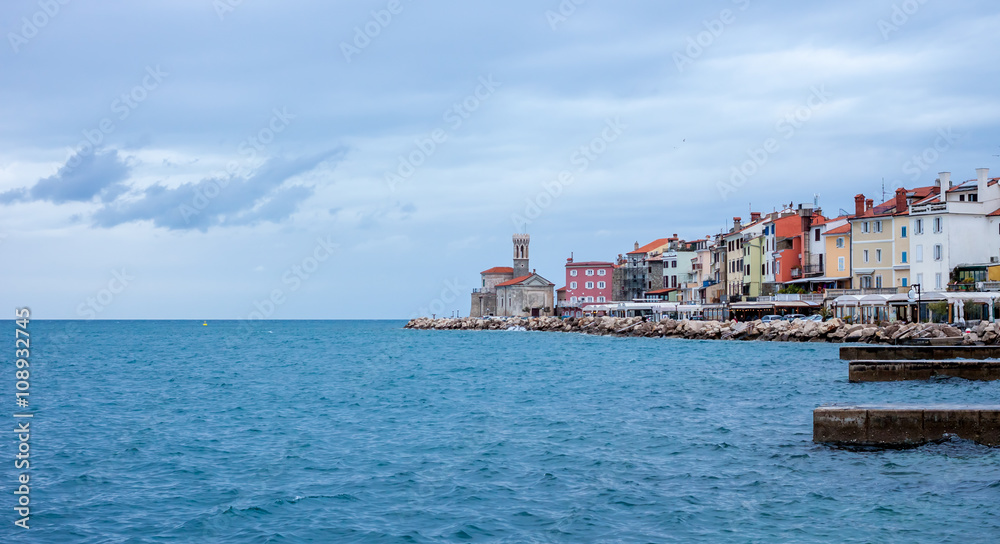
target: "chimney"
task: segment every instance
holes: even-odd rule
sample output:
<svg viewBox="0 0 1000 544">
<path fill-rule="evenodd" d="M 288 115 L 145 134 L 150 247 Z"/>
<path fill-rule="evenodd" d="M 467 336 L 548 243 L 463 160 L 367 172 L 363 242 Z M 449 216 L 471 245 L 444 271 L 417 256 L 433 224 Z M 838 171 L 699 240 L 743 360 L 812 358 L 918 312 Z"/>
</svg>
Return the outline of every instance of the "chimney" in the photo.
<svg viewBox="0 0 1000 544">
<path fill-rule="evenodd" d="M 866 211 L 868 210 L 872 210 L 874 207 L 874 200 L 872 199 L 867 199 L 865 205 L 866 203 Z"/>
<path fill-rule="evenodd" d="M 939 178 L 938 183 L 935 184 L 939 187 L 939 202 L 945 202 L 947 190 L 951 188 L 951 172 L 939 172 Z"/>
<path fill-rule="evenodd" d="M 907 193 L 906 189 L 902 188 L 897 188 L 895 196 L 895 212 L 898 214 L 906 212 L 908 208 L 907 199 L 906 195 Z"/>
<path fill-rule="evenodd" d="M 761 218 L 761 213 L 759 212 L 751 212 L 751 221 L 754 222 L 759 221 Z"/>
<path fill-rule="evenodd" d="M 740 217 L 734 217 L 733 220 L 733 231 L 737 231 L 741 229 L 742 227 L 742 223 L 741 225 L 742 218 Z"/>
<path fill-rule="evenodd" d="M 985 192 L 987 188 L 988 184 L 989 174 L 989 168 L 976 168 L 978 183 L 979 202 L 985 200 Z"/>
<path fill-rule="evenodd" d="M 634 250 L 638 250 L 639 249 L 639 245 L 637 241 L 634 244 Z"/>
<path fill-rule="evenodd" d="M 864 215 L 865 211 L 865 197 L 862 193 L 855 196 L 855 206 L 856 204 L 855 215 L 860 216 Z"/>
</svg>

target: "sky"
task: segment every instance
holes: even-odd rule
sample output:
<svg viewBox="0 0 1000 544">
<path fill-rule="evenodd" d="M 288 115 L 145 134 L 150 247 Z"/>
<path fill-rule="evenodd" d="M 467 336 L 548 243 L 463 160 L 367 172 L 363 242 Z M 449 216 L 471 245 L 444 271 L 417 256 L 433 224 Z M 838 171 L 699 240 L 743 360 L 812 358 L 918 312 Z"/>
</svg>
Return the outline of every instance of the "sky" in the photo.
<svg viewBox="0 0 1000 544">
<path fill-rule="evenodd" d="M 0 230 L 0 308 L 29 307 L 39 319 L 403 319 L 421 315 L 467 315 L 482 269 L 511 265 L 513 232 L 531 234 L 531 267 L 561 287 L 565 260 L 610 260 L 640 244 L 674 234 L 690 240 L 721 232 L 736 217 L 816 200 L 828 216 L 851 207 L 858 192 L 878 200 L 896 188 L 930 185 L 942 170 L 963 181 L 985 166 L 1000 176 L 1000 7 L 989 1 L 895 0 L 794 1 L 510 0 L 505 2 L 393 0 L 355 1 L 170 0 L 124 1 L 21 0 L 0 3 Z"/>
</svg>

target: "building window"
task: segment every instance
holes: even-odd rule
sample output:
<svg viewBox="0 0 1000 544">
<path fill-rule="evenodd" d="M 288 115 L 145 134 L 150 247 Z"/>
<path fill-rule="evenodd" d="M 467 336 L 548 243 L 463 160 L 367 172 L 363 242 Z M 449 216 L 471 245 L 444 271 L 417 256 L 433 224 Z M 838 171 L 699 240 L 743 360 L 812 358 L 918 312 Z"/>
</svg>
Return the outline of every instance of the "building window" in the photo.
<svg viewBox="0 0 1000 544">
<path fill-rule="evenodd" d="M 935 288 L 937 289 L 941 289 L 942 287 L 942 274 L 940 273 L 936 273 L 935 278 Z"/>
<path fill-rule="evenodd" d="M 862 232 L 865 233 L 869 233 L 870 231 L 870 222 L 866 221 L 862 223 Z"/>
<path fill-rule="evenodd" d="M 587 277 L 588 276 L 592 276 L 594 275 L 594 271 L 591 269 L 587 269 L 585 273 Z"/>
<path fill-rule="evenodd" d="M 934 247 L 934 261 L 938 261 L 942 260 L 943 248 L 944 247 L 940 244 L 936 244 Z"/>
<path fill-rule="evenodd" d="M 923 246 L 921 245 L 917 245 L 916 247 L 915 258 L 916 262 L 919 263 L 923 262 Z"/>
<path fill-rule="evenodd" d="M 602 302 L 600 303 L 606 302 L 606 298 L 604 296 L 601 296 L 597 297 L 598 302 Z"/>
<path fill-rule="evenodd" d="M 969 195 L 969 201 L 972 202 L 978 202 L 978 193 L 973 193 Z"/>
<path fill-rule="evenodd" d="M 934 232 L 937 233 L 941 233 L 943 230 L 943 218 L 939 217 L 935 217 L 937 218 L 934 218 Z"/>
<path fill-rule="evenodd" d="M 923 234 L 923 219 L 916 219 L 914 225 L 914 233 L 918 235 Z"/>
<path fill-rule="evenodd" d="M 863 260 L 866 264 L 867 263 L 870 261 L 869 254 L 869 250 L 863 250 Z"/>
<path fill-rule="evenodd" d="M 570 270 L 570 275 L 571 277 L 575 277 L 579 274 L 577 274 L 577 270 L 573 269 L 575 270 Z"/>
<path fill-rule="evenodd" d="M 921 273 L 919 274 L 917 274 L 916 280 L 917 284 L 922 284 L 923 282 L 923 274 Z"/>
<path fill-rule="evenodd" d="M 593 289 L 594 287 L 594 282 L 586 282 L 584 286 L 588 289 Z"/>
<path fill-rule="evenodd" d="M 903 288 L 908 286 L 908 280 L 907 278 L 903 278 L 901 280 Z"/>
<path fill-rule="evenodd" d="M 838 270 L 841 271 L 845 271 L 846 269 L 845 257 L 839 257 L 838 260 Z"/>
<path fill-rule="evenodd" d="M 570 301 L 572 305 L 573 304 L 576 304 L 578 299 L 577 298 L 576 296 L 572 296 Z"/>
<path fill-rule="evenodd" d="M 873 231 L 877 233 L 881 233 L 882 231 L 882 221 L 876 221 L 874 222 L 873 223 Z"/>
<path fill-rule="evenodd" d="M 871 276 L 863 276 L 862 279 L 862 288 L 871 288 L 872 284 L 872 280 Z"/>
<path fill-rule="evenodd" d="M 606 274 L 606 270 L 602 269 L 601 269 L 597 271 L 597 275 L 600 276 L 605 276 Z"/>
<path fill-rule="evenodd" d="M 587 300 L 585 301 L 590 302 L 594 302 L 594 298 L 595 297 L 590 296 L 586 297 Z"/>
<path fill-rule="evenodd" d="M 901 237 L 903 238 L 907 238 L 907 228 L 906 226 L 902 226 L 901 231 Z"/>
<path fill-rule="evenodd" d="M 570 284 L 570 288 L 573 289 L 577 289 L 577 282 L 571 282 Z"/>
<path fill-rule="evenodd" d="M 882 281 L 882 277 L 881 275 L 877 275 L 876 277 L 875 275 L 875 288 L 882 288 L 883 284 Z"/>
<path fill-rule="evenodd" d="M 672 261 L 671 267 L 673 268 L 677 268 L 677 261 Z"/>
<path fill-rule="evenodd" d="M 842 237 L 838 237 L 836 241 L 836 247 L 839 248 L 844 248 L 845 246 L 845 239 Z"/>
<path fill-rule="evenodd" d="M 882 262 L 882 250 L 880 249 L 876 249 L 876 261 L 880 263 Z"/>
<path fill-rule="evenodd" d="M 908 263 L 907 262 L 908 256 L 906 251 L 903 251 L 901 254 L 901 262 L 904 264 Z"/>
<path fill-rule="evenodd" d="M 602 281 L 597 284 L 599 289 L 605 289 L 606 287 L 606 282 Z"/>
<path fill-rule="evenodd" d="M 814 238 L 816 242 L 819 242 L 821 239 L 821 233 L 820 229 L 815 229 L 814 234 Z"/>
</svg>

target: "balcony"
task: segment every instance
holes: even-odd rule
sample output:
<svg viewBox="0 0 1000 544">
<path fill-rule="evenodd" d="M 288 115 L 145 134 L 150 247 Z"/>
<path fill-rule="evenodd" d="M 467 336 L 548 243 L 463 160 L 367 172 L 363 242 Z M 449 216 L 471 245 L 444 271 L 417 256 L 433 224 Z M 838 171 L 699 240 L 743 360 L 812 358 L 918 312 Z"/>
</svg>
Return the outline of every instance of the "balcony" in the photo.
<svg viewBox="0 0 1000 544">
<path fill-rule="evenodd" d="M 802 267 L 804 275 L 808 276 L 817 275 L 824 275 L 824 266 L 820 265 L 806 265 Z"/>
<path fill-rule="evenodd" d="M 845 295 L 861 295 L 861 296 L 874 294 L 879 295 L 892 295 L 907 291 L 909 287 L 904 287 L 902 292 L 901 290 L 896 288 L 874 288 L 852 289 L 827 289 L 825 292 L 827 298 L 834 298 Z"/>
<path fill-rule="evenodd" d="M 1000 282 L 996 281 L 985 281 L 983 282 L 978 282 L 977 287 L 979 291 L 991 291 L 993 292 L 1000 291 Z"/>
</svg>

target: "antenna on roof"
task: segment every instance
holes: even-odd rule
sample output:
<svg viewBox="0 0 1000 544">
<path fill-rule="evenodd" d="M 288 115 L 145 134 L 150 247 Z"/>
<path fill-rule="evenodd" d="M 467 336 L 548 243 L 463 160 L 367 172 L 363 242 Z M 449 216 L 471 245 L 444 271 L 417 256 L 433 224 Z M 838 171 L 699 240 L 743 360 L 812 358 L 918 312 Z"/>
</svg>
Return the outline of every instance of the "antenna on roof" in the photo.
<svg viewBox="0 0 1000 544">
<path fill-rule="evenodd" d="M 882 179 L 882 201 L 885 202 L 886 200 L 885 184 L 884 177 Z"/>
</svg>

